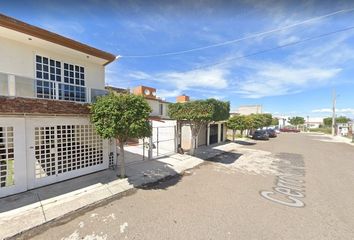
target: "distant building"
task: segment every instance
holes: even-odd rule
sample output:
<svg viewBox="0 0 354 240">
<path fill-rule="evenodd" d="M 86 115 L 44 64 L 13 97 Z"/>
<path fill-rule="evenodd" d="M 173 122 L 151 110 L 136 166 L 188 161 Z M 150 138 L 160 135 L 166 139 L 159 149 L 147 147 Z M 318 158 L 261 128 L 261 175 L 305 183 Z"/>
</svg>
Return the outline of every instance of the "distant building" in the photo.
<svg viewBox="0 0 354 240">
<path fill-rule="evenodd" d="M 245 106 L 241 106 L 236 110 L 237 111 L 231 114 L 233 115 L 246 115 L 255 114 L 259 114 L 263 113 L 262 105 L 243 105 Z"/>
<path fill-rule="evenodd" d="M 314 128 L 319 128 L 321 124 L 322 126 L 323 124 L 323 117 L 311 117 L 307 118 L 309 119 L 305 118 L 305 125 L 309 128 L 313 129 Z"/>
</svg>

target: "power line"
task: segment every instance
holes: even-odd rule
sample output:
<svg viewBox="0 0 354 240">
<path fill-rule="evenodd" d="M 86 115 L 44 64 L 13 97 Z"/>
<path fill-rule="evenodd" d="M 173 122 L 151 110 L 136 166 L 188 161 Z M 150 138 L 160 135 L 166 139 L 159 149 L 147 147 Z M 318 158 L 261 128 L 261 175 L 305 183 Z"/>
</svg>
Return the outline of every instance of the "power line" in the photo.
<svg viewBox="0 0 354 240">
<path fill-rule="evenodd" d="M 312 18 L 283 27 L 270 30 L 250 35 L 245 37 L 227 41 L 202 47 L 194 48 L 180 51 L 161 53 L 162 54 L 140 55 L 126 55 L 120 56 L 118 57 L 127 58 L 149 58 L 160 57 L 176 55 L 198 51 L 207 49 L 212 48 L 223 46 L 236 43 L 245 40 L 253 38 L 258 37 L 272 33 L 281 31 L 298 26 L 303 24 L 308 23 L 319 20 L 336 15 L 340 14 L 354 11 L 354 8 L 350 8 L 348 9 L 344 9 L 326 14 L 324 15 Z"/>
<path fill-rule="evenodd" d="M 304 39 L 286 44 L 280 45 L 279 46 L 267 49 L 252 53 L 236 57 L 229 58 L 225 60 L 211 64 L 206 65 L 194 68 L 193 69 L 181 72 L 181 73 L 186 72 L 188 72 L 200 69 L 208 68 L 214 66 L 221 65 L 233 60 L 236 60 L 249 57 L 258 55 L 262 54 L 287 47 L 296 45 L 310 41 L 318 39 L 332 35 L 342 32 L 348 31 L 354 29 L 354 25 L 349 27 L 330 32 L 315 36 Z"/>
</svg>

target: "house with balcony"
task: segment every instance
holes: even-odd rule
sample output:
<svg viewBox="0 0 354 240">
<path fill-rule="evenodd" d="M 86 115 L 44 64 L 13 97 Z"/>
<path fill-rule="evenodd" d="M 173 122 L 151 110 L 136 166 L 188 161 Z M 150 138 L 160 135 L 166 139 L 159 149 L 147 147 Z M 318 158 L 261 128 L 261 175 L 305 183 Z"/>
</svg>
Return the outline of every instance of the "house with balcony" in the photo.
<svg viewBox="0 0 354 240">
<path fill-rule="evenodd" d="M 89 104 L 99 95 L 106 94 L 105 85 L 105 66 L 116 59 L 114 55 L 46 30 L 0 14 L 0 183 L 0 197 L 6 196 L 108 168 L 110 161 L 116 156 L 113 144 L 97 135 L 89 120 Z"/>
</svg>

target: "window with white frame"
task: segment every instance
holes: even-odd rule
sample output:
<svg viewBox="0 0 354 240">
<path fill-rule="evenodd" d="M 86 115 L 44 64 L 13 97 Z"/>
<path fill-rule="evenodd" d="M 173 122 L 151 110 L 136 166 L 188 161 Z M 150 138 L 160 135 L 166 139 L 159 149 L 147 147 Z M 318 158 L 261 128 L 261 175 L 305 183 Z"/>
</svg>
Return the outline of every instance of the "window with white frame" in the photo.
<svg viewBox="0 0 354 240">
<path fill-rule="evenodd" d="M 36 55 L 36 82 L 37 86 L 36 89 L 38 98 L 56 99 L 73 101 L 86 102 L 85 74 L 84 67 L 79 66 L 67 63 L 63 63 L 49 58 Z"/>
</svg>

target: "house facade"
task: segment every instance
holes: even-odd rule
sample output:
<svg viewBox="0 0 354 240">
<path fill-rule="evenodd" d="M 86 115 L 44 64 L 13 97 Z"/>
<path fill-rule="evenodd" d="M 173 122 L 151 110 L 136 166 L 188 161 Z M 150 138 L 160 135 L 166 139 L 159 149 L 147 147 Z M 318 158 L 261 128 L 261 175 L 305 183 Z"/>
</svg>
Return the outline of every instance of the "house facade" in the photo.
<svg viewBox="0 0 354 240">
<path fill-rule="evenodd" d="M 149 158 L 153 158 L 174 153 L 177 151 L 177 121 L 171 119 L 168 115 L 168 108 L 169 102 L 167 102 L 158 97 L 157 93 L 157 89 L 151 87 L 145 86 L 138 86 L 133 89 L 133 94 L 143 96 L 146 100 L 152 109 L 150 116 L 150 120 L 152 128 L 152 134 L 149 145 L 151 146 L 151 149 Z"/>
<path fill-rule="evenodd" d="M 234 115 L 243 115 L 258 114 L 262 114 L 263 112 L 263 110 L 262 105 L 242 105 L 244 106 L 239 106 L 239 108 L 234 113 L 230 114 L 231 116 Z"/>
<path fill-rule="evenodd" d="M 217 122 L 211 122 L 204 125 L 200 130 L 198 137 L 197 137 L 195 146 L 199 147 L 200 146 L 207 146 L 213 144 L 224 142 L 227 138 L 227 130 L 226 121 L 219 121 Z M 182 149 L 187 150 L 191 149 L 191 143 L 192 135 L 190 125 L 185 123 L 178 123 L 177 131 L 178 137 L 178 144 Z M 176 98 L 176 101 L 181 103 L 186 102 L 190 100 L 189 96 L 181 95 Z"/>
<path fill-rule="evenodd" d="M 89 120 L 89 110 L 88 105 L 98 96 L 106 93 L 105 88 L 105 66 L 115 60 L 115 56 L 73 40 L 0 14 L 0 164 L 0 198 L 9 195 L 108 168 L 109 162 L 115 155 L 115 149 L 111 143 L 97 135 Z"/>
</svg>

